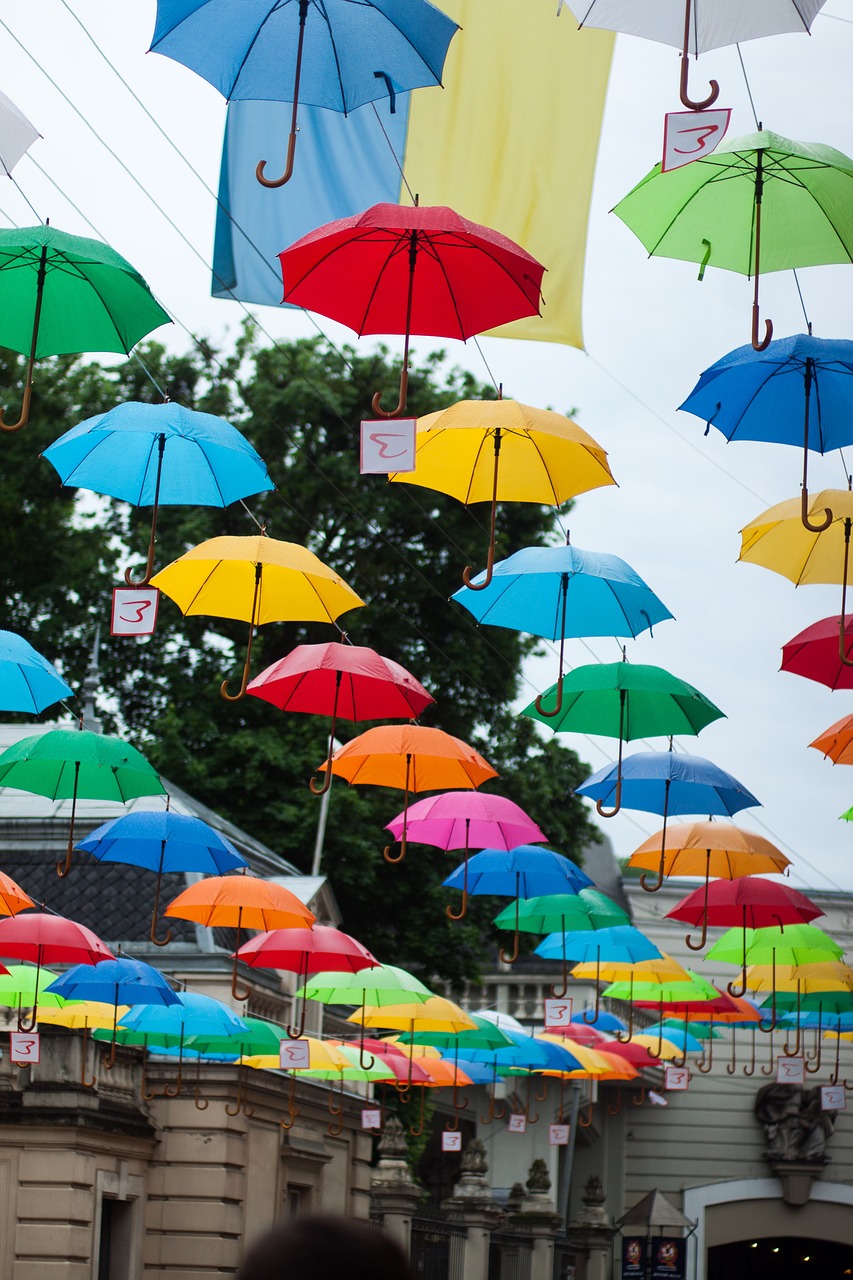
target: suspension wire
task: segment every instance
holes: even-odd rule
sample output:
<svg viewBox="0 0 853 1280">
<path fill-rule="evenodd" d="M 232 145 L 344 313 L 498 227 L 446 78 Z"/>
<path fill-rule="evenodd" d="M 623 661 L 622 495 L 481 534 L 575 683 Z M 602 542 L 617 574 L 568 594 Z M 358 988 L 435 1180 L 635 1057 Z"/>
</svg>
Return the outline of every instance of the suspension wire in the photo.
<svg viewBox="0 0 853 1280">
<path fill-rule="evenodd" d="M 412 201 L 413 205 L 417 205 L 417 199 L 405 175 L 401 162 L 389 137 L 375 103 L 371 101 L 370 105 L 372 109 L 398 170 L 402 181 Z"/>
<path fill-rule="evenodd" d="M 754 103 L 753 97 L 742 54 L 740 44 L 735 45 L 741 68 L 755 124 L 756 130 L 760 130 L 761 127 Z"/>
<path fill-rule="evenodd" d="M 803 295 L 799 281 L 797 268 L 792 269 L 796 287 L 807 328 L 808 335 L 812 336 L 812 323 L 809 318 L 806 308 Z"/>
</svg>

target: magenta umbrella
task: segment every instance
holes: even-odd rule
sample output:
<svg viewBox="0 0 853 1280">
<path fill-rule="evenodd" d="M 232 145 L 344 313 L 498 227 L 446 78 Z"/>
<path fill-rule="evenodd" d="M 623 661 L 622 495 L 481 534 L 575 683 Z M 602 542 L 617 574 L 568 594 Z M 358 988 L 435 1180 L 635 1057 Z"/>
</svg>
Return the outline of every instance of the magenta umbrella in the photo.
<svg viewBox="0 0 853 1280">
<path fill-rule="evenodd" d="M 446 912 L 450 919 L 462 919 L 467 911 L 467 866 L 469 850 L 489 848 L 507 852 L 521 845 L 547 842 L 547 837 L 520 806 L 504 797 L 471 791 L 452 791 L 420 800 L 386 826 L 398 841 L 405 829 L 409 841 L 434 846 L 446 851 L 463 849 L 465 876 L 461 909 L 457 915 L 448 905 Z"/>
</svg>

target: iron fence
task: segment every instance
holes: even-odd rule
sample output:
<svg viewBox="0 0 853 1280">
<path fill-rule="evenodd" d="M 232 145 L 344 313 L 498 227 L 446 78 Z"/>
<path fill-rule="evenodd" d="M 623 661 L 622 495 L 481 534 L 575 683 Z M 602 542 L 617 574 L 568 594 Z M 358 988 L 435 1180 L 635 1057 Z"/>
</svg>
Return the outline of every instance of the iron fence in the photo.
<svg viewBox="0 0 853 1280">
<path fill-rule="evenodd" d="M 575 1249 L 569 1246 L 568 1242 L 563 1238 L 558 1237 L 554 1242 L 554 1257 L 553 1280 L 575 1280 L 577 1264 L 577 1254 Z"/>
<path fill-rule="evenodd" d="M 464 1280 L 464 1255 L 467 1230 L 463 1223 L 440 1213 L 422 1211 L 412 1218 L 410 1259 L 413 1275 L 419 1280 Z"/>
<path fill-rule="evenodd" d="M 522 1232 L 505 1230 L 491 1232 L 490 1238 L 488 1280 L 531 1280 L 531 1271 L 533 1243 L 530 1236 Z"/>
</svg>

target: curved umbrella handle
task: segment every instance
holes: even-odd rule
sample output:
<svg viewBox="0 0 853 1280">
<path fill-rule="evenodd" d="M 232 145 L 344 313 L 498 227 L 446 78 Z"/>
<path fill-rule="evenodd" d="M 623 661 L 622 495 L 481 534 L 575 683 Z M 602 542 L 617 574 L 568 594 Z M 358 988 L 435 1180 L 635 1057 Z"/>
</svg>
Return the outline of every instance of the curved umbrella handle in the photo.
<svg viewBox="0 0 853 1280">
<path fill-rule="evenodd" d="M 246 652 L 240 688 L 237 693 L 233 695 L 228 692 L 228 680 L 223 680 L 220 687 L 220 694 L 225 700 L 233 702 L 240 700 L 245 696 L 249 679 L 251 658 L 262 574 L 262 566 L 259 562 L 255 567 L 255 577 L 253 599 Z"/>
<path fill-rule="evenodd" d="M 583 1105 L 586 1108 L 585 1117 L 582 1113 L 583 1108 L 578 1109 L 577 1124 L 582 1128 L 587 1128 L 591 1126 L 593 1117 L 593 1102 L 591 1098 Z"/>
<path fill-rule="evenodd" d="M 8 424 L 4 421 L 4 409 L 0 407 L 0 430 L 6 433 L 13 433 L 18 431 L 26 425 L 29 419 L 32 390 L 32 364 L 28 365 L 27 382 L 23 392 L 21 413 L 17 422 Z"/>
<path fill-rule="evenodd" d="M 631 1104 L 638 1107 L 644 1105 L 646 1094 L 646 1086 L 644 1082 L 641 1087 L 642 1088 L 638 1099 L 634 1094 L 631 1098 Z"/>
<path fill-rule="evenodd" d="M 608 1114 L 612 1116 L 616 1116 L 620 1114 L 622 1110 L 622 1090 L 617 1085 L 616 1098 L 616 1106 L 614 1107 L 608 1102 L 606 1108 Z"/>
<path fill-rule="evenodd" d="M 472 580 L 473 566 L 466 566 L 462 576 L 462 580 L 465 587 L 471 590 L 480 591 L 485 589 L 490 585 L 493 575 L 495 552 L 497 500 L 500 456 L 502 436 L 501 428 L 497 428 L 494 435 L 494 457 L 493 488 L 491 501 L 490 530 L 486 572 L 482 582 L 476 583 Z"/>
<path fill-rule="evenodd" d="M 493 576 L 495 548 L 493 542 L 489 547 L 487 555 L 487 561 L 485 575 L 483 581 L 478 583 L 473 580 L 473 576 L 476 571 L 473 566 L 466 566 L 463 572 L 462 577 L 463 585 L 470 590 L 478 591 L 485 590 L 491 583 Z"/>
<path fill-rule="evenodd" d="M 146 1070 L 147 1054 L 143 1048 L 140 1083 L 140 1098 L 146 1101 L 152 1101 L 157 1095 L 156 1090 L 148 1091 L 147 1087 Z"/>
<path fill-rule="evenodd" d="M 621 810 L 622 781 L 623 739 L 625 703 L 626 697 L 625 690 L 621 689 L 620 697 L 619 740 L 617 762 L 617 774 L 614 809 L 609 810 L 605 809 L 600 799 L 596 801 L 596 810 L 599 815 L 606 818 L 614 816 Z"/>
<path fill-rule="evenodd" d="M 400 841 L 400 850 L 399 854 L 395 856 L 391 854 L 392 845 L 386 846 L 383 850 L 383 857 L 386 862 L 390 864 L 397 864 L 403 861 L 406 855 L 407 845 L 406 832 L 402 831 Z"/>
<path fill-rule="evenodd" d="M 301 1012 L 298 1021 L 298 1026 L 288 1025 L 286 1031 L 288 1038 L 295 1040 L 303 1037 L 305 1028 L 306 1010 L 306 996 L 303 994 L 301 1002 Z"/>
<path fill-rule="evenodd" d="M 171 941 L 173 936 L 172 930 L 168 928 L 164 938 L 160 939 L 157 935 L 157 929 L 162 876 L 163 855 L 165 844 L 165 840 L 162 845 L 155 889 L 155 895 L 151 919 L 149 938 L 154 945 L 161 947 L 168 945 Z"/>
<path fill-rule="evenodd" d="M 298 1115 L 300 1114 L 295 1104 L 295 1075 L 291 1072 L 290 1079 L 290 1084 L 288 1104 L 288 1120 L 279 1119 L 279 1127 L 286 1131 L 292 1128 Z"/>
<path fill-rule="evenodd" d="M 175 1081 L 173 1086 L 166 1084 L 163 1089 L 163 1096 L 172 1098 L 178 1096 L 182 1088 L 183 1076 L 183 1060 L 182 1051 L 179 1054 L 177 1073 Z"/>
<path fill-rule="evenodd" d="M 707 939 L 708 921 L 706 913 L 703 917 L 701 937 L 698 942 L 693 942 L 690 935 L 685 935 L 685 942 L 688 948 L 695 951 L 702 950 L 706 943 Z"/>
<path fill-rule="evenodd" d="M 653 893 L 657 892 L 662 888 L 665 877 L 665 855 L 662 853 L 657 875 L 657 880 L 652 884 L 647 883 L 647 873 L 644 871 L 638 879 L 643 890 L 649 893 Z"/>
<path fill-rule="evenodd" d="M 329 743 L 325 768 L 325 776 L 320 786 L 314 778 L 309 779 L 309 788 L 314 795 L 321 796 L 328 792 L 332 783 L 332 759 L 334 752 L 334 746 L 339 696 L 343 673 L 339 670 L 336 674 L 335 692 L 330 722 Z"/>
<path fill-rule="evenodd" d="M 500 961 L 506 964 L 513 964 L 518 958 L 520 945 L 519 922 L 519 899 L 516 897 L 515 927 L 513 951 L 509 955 L 501 948 L 499 952 Z"/>
<path fill-rule="evenodd" d="M 563 703 L 563 678 L 562 673 L 557 683 L 557 694 L 555 704 L 552 709 L 545 708 L 543 704 L 544 694 L 537 695 L 534 704 L 537 711 L 540 715 L 549 718 L 553 718 L 559 715 L 562 709 Z"/>
<path fill-rule="evenodd" d="M 679 96 L 683 105 L 692 111 L 700 111 L 712 106 L 719 96 L 719 84 L 714 78 L 709 81 L 710 92 L 707 98 L 697 101 L 690 98 L 688 91 L 689 58 L 685 54 L 682 59 Z"/>
<path fill-rule="evenodd" d="M 760 352 L 766 349 L 772 340 L 773 330 L 773 324 L 771 320 L 765 319 L 765 332 L 764 337 L 760 339 L 758 335 L 760 322 L 759 313 L 759 306 L 756 301 L 753 305 L 752 318 L 752 327 L 751 340 L 753 349 Z"/>
<path fill-rule="evenodd" d="M 240 1002 L 244 1002 L 249 999 L 251 992 L 250 988 L 246 987 L 241 990 L 238 985 L 237 959 L 235 955 L 232 971 L 231 986 L 231 992 L 234 999 Z"/>
<path fill-rule="evenodd" d="M 265 175 L 267 160 L 260 160 L 256 166 L 256 178 L 259 183 L 266 188 L 271 189 L 279 188 L 289 181 L 293 172 L 297 135 L 298 129 L 293 127 L 288 139 L 285 170 L 281 177 L 275 180 L 268 179 Z M 295 113 L 296 104 L 294 104 L 294 117 Z"/>
<path fill-rule="evenodd" d="M 598 1018 L 600 1010 L 600 946 L 597 950 L 596 986 L 595 1003 L 592 1012 L 592 1017 L 588 1016 L 591 1010 L 587 1009 L 582 1011 L 583 1022 L 590 1025 L 596 1022 Z"/>
<path fill-rule="evenodd" d="M 702 1059 L 696 1063 L 697 1068 L 701 1073 L 706 1074 L 712 1070 L 713 1064 L 714 1049 L 713 1028 L 714 1023 L 712 1016 L 710 1027 L 711 1035 L 707 1042 L 707 1050 L 703 1051 Z M 683 1065 L 686 1063 L 686 1034 L 685 1037 L 685 1048 L 684 1061 L 676 1065 Z"/>
<path fill-rule="evenodd" d="M 196 1108 L 201 1111 L 207 1110 L 209 1106 L 209 1100 L 201 1097 L 200 1090 L 200 1073 L 201 1059 L 199 1055 L 196 1061 L 196 1072 L 194 1094 L 194 1104 Z"/>
<path fill-rule="evenodd" d="M 57 877 L 64 878 L 70 873 L 74 844 L 74 834 L 76 815 L 77 793 L 80 765 L 80 761 L 75 761 L 74 777 L 72 797 L 72 807 L 66 853 L 64 859 L 57 861 L 56 866 Z"/>
<path fill-rule="evenodd" d="M 704 889 L 702 930 L 701 938 L 698 943 L 694 943 L 689 936 L 684 937 L 686 944 L 689 949 L 697 951 L 703 949 L 707 940 L 709 897 L 709 888 L 711 853 L 711 849 L 706 849 L 706 867 Z"/>
<path fill-rule="evenodd" d="M 81 1046 L 81 1059 L 80 1082 L 85 1088 L 93 1088 L 97 1083 L 97 1071 L 92 1075 L 91 1079 L 87 1079 L 86 1068 L 87 1049 L 89 1037 L 89 1028 L 87 1024 L 83 1029 L 83 1034 Z M 144 1068 L 144 1057 L 143 1059 L 143 1070 Z"/>
<path fill-rule="evenodd" d="M 469 851 L 467 842 L 467 838 L 469 823 L 469 819 L 466 819 L 466 844 L 464 856 L 463 883 L 461 904 L 459 913 L 455 913 L 450 905 L 447 905 L 445 909 L 447 918 L 456 921 L 463 919 L 466 916 L 468 907 L 468 857 Z"/>
<path fill-rule="evenodd" d="M 801 521 L 804 528 L 811 532 L 820 533 L 828 529 L 834 518 L 832 510 L 828 507 L 824 507 L 824 518 L 822 522 L 817 524 L 812 523 L 809 517 L 809 497 L 808 490 L 804 484 L 802 489 L 801 500 Z M 843 625 L 842 627 L 842 647 L 843 645 Z"/>
<path fill-rule="evenodd" d="M 305 23 L 307 18 L 308 0 L 299 0 L 299 27 L 292 98 L 292 107 L 291 126 L 287 151 L 286 167 L 283 176 L 276 180 L 270 180 L 265 177 L 266 160 L 259 161 L 256 167 L 256 179 L 264 188 L 278 188 L 287 183 L 292 176 L 296 142 L 299 95 L 304 43 Z"/>
<path fill-rule="evenodd" d="M 407 403 L 408 385 L 408 338 L 407 336 L 406 345 L 400 377 L 398 404 L 390 412 L 381 407 L 381 392 L 374 393 L 371 403 L 372 409 L 377 416 L 387 419 L 398 417 L 404 412 Z"/>
<path fill-rule="evenodd" d="M 160 433 L 158 439 L 158 462 L 155 483 L 155 488 L 150 535 L 145 568 L 141 579 L 134 578 L 131 569 L 127 568 L 124 576 L 126 585 L 130 587 L 142 587 L 148 585 L 153 573 L 156 542 L 157 521 L 159 504 L 159 498 L 163 459 L 165 448 L 165 433 Z"/>
<path fill-rule="evenodd" d="M 407 819 L 409 803 L 410 780 L 412 761 L 412 755 L 409 751 L 406 756 L 406 768 L 404 784 L 404 806 L 402 816 L 402 826 L 400 838 L 400 852 L 398 856 L 392 856 L 390 852 L 391 846 L 386 846 L 382 853 L 386 862 L 395 864 L 403 861 L 406 855 L 407 843 Z M 417 779 L 415 785 L 417 786 Z"/>
<path fill-rule="evenodd" d="M 27 367 L 26 380 L 22 400 L 22 408 L 19 420 L 13 424 L 7 424 L 4 420 L 4 410 L 0 408 L 0 430 L 10 433 L 20 430 L 27 422 L 29 418 L 33 379 L 33 375 L 46 272 L 47 248 L 45 244 L 41 250 L 37 281 L 36 301 L 34 311 L 33 329 Z"/>
</svg>

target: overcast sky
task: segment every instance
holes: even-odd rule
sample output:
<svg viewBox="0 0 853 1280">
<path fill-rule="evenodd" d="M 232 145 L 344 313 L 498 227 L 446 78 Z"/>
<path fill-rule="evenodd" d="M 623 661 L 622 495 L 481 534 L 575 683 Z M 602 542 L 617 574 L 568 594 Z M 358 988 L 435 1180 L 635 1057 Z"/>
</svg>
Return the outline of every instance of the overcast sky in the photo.
<svg viewBox="0 0 853 1280">
<path fill-rule="evenodd" d="M 765 507 L 799 493 L 800 455 L 781 446 L 729 445 L 691 416 L 675 412 L 704 368 L 749 339 L 751 284 L 743 277 L 709 269 L 700 285 L 694 265 L 648 257 L 639 242 L 608 210 L 659 160 L 664 111 L 678 109 L 678 55 L 673 49 L 624 36 L 617 40 L 591 215 L 584 309 L 586 353 L 552 344 L 482 339 L 484 354 L 509 395 L 531 404 L 578 410 L 577 419 L 608 451 L 618 485 L 580 497 L 570 518 L 573 543 L 621 555 L 644 577 L 677 617 L 629 646 L 629 658 L 664 666 L 704 691 L 728 716 L 678 746 L 711 759 L 740 779 L 764 804 L 738 818 L 776 841 L 794 860 L 795 884 L 853 889 L 853 827 L 837 819 L 853 802 L 853 770 L 827 762 L 806 744 L 853 708 L 851 697 L 778 671 L 781 644 L 811 622 L 838 611 L 839 590 L 831 587 L 794 588 L 787 580 L 751 565 L 737 565 L 739 530 Z M 207 84 L 168 59 L 146 54 L 154 19 L 154 0 L 119 6 L 112 0 L 41 0 L 0 15 L 4 89 L 45 135 L 14 173 L 39 215 L 72 232 L 101 235 L 132 261 L 183 326 L 218 340 L 237 330 L 245 311 L 237 304 L 208 297 L 215 202 L 189 164 L 212 189 L 217 186 L 224 102 Z M 785 36 L 745 44 L 741 50 L 758 116 L 770 130 L 799 140 L 825 142 L 853 157 L 853 8 L 839 0 L 830 0 L 809 36 Z M 853 337 L 853 276 L 848 266 L 803 269 L 799 280 L 815 333 L 829 337 Z M 712 74 L 721 84 L 719 104 L 734 108 L 729 137 L 754 132 L 754 121 L 736 49 L 704 55 L 691 70 L 691 87 L 698 97 Z M 766 276 L 762 284 L 762 315 L 773 317 L 776 338 L 806 329 L 793 275 Z M 602 825 L 624 856 L 660 825 L 653 815 L 625 813 Z M 286 338 L 317 332 L 300 314 L 261 307 L 256 314 L 271 336 Z M 837 454 L 810 460 L 810 487 L 844 487 L 844 471 Z M 620 656 L 614 641 L 570 642 L 571 665 Z M 34 221 L 11 182 L 0 188 L 0 214 L 10 226 Z M 615 755 L 611 739 L 568 738 L 595 770 Z M 525 701 L 556 678 L 556 654 L 531 664 Z M 447 343 L 452 358 L 485 379 L 486 371 L 475 345 Z M 190 342 L 178 324 L 164 339 L 181 350 Z M 334 341 L 353 341 L 352 333 L 321 319 Z M 120 79 L 92 45 L 86 31 L 97 41 Z M 164 134 L 173 138 L 189 163 L 174 153 Z M 423 354 L 434 344 L 419 338 L 414 347 Z M 555 128 L 582 128 L 579 122 L 555 121 Z M 662 739 L 634 749 L 664 749 Z M 131 88 L 164 132 L 131 97 Z"/>
</svg>

